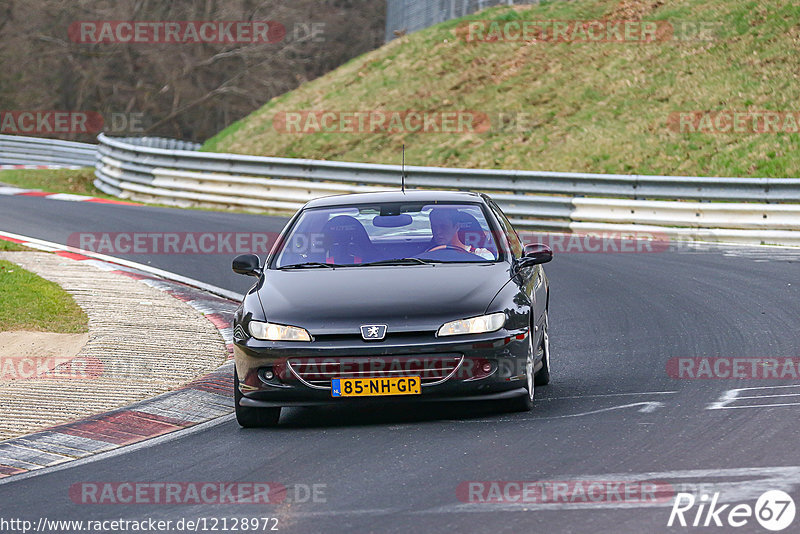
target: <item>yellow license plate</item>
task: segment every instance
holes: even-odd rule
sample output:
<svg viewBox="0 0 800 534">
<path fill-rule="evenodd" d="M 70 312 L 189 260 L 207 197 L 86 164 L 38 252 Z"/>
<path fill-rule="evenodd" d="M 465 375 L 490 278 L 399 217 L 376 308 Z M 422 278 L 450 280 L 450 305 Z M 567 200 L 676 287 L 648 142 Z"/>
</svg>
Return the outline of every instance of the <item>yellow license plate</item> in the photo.
<svg viewBox="0 0 800 534">
<path fill-rule="evenodd" d="M 332 397 L 338 397 L 406 395 L 420 394 L 421 382 L 420 377 L 392 377 L 390 378 L 341 378 L 332 380 Z"/>
</svg>

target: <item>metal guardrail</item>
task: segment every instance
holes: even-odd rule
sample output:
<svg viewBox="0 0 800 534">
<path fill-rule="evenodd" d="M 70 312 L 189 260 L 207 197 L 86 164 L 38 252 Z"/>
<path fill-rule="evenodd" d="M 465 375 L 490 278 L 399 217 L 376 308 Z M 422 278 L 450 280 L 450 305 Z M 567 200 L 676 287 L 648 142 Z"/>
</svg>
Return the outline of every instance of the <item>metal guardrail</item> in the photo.
<svg viewBox="0 0 800 534">
<path fill-rule="evenodd" d="M 246 208 L 294 211 L 310 199 L 326 195 L 396 189 L 399 185 L 401 166 L 267 157 L 171 150 L 142 146 L 101 135 L 95 185 L 106 193 L 176 205 L 236 206 Z M 406 170 L 408 187 L 433 187 L 447 189 L 469 189 L 493 191 L 493 197 L 516 223 L 529 227 L 564 230 L 568 228 L 571 198 L 563 196 L 516 195 L 512 185 L 501 180 L 475 179 L 480 186 L 463 184 L 459 179 L 462 170 L 408 166 Z M 491 176 L 499 171 L 462 171 L 482 173 Z"/>
<path fill-rule="evenodd" d="M 137 146 L 162 149 L 195 151 L 199 150 L 202 145 L 198 143 L 176 139 L 156 137 L 114 137 L 113 139 L 121 143 L 126 143 Z"/>
<path fill-rule="evenodd" d="M 0 134 L 0 164 L 17 165 L 52 165 L 85 167 L 94 166 L 97 155 L 97 145 L 92 144 L 42 138 Z"/>
<path fill-rule="evenodd" d="M 486 8 L 501 5 L 507 5 L 539 3 L 540 0 L 387 0 L 387 10 L 385 36 L 387 42 L 397 36 L 396 32 L 410 33 L 453 18 L 461 17 Z"/>
<path fill-rule="evenodd" d="M 672 237 L 750 243 L 800 244 L 800 179 L 679 177 L 501 170 L 484 170 L 407 166 L 407 187 L 488 191 L 519 228 L 567 231 L 656 231 Z M 95 185 L 107 193 L 123 197 L 180 206 L 238 207 L 245 209 L 293 211 L 312 198 L 334 194 L 394 189 L 398 188 L 401 166 L 198 152 L 193 144 L 173 144 L 173 140 L 111 138 L 100 134 Z M 164 147 L 180 146 L 191 150 Z"/>
</svg>

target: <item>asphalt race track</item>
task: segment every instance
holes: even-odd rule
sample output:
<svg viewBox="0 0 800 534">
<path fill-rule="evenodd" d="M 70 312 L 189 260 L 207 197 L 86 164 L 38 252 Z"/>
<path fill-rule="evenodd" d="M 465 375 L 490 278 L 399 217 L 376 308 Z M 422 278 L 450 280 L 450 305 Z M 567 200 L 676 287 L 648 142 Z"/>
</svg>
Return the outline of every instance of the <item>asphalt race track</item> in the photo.
<svg viewBox="0 0 800 534">
<path fill-rule="evenodd" d="M 107 458 L 0 485 L 0 505 L 4 517 L 88 520 L 277 517 L 280 532 L 621 532 L 722 531 L 712 527 L 667 527 L 672 502 L 654 506 L 605 498 L 597 502 L 554 500 L 547 502 L 468 502 L 456 488 L 468 481 L 590 481 L 659 480 L 675 488 L 720 491 L 720 502 L 754 504 L 763 491 L 782 488 L 800 504 L 800 384 L 798 379 L 672 379 L 666 363 L 675 357 L 800 357 L 800 254 L 765 248 L 706 247 L 702 249 L 655 253 L 560 254 L 545 267 L 551 282 L 552 385 L 538 389 L 534 412 L 508 415 L 493 405 L 398 406 L 354 411 L 341 407 L 285 410 L 277 430 L 243 430 L 230 417 L 215 425 Z M 168 231 L 277 232 L 286 220 L 275 217 L 68 202 L 25 197 L 0 197 L 0 230 L 63 243 L 74 232 L 164 232 Z M 271 505 L 128 504 L 76 504 L 70 499 L 70 486 L 85 482 L 194 482 L 276 482 L 289 488 L 287 500 Z M 249 280 L 230 272 L 230 255 L 154 255 L 124 255 L 130 259 L 239 292 L 246 291 Z M 766 532 L 754 518 L 736 532 Z M 306 499 L 304 488 L 319 487 L 317 498 Z M 694 520 L 696 507 L 685 517 Z M 800 525 L 798 517 L 788 532 Z"/>
</svg>

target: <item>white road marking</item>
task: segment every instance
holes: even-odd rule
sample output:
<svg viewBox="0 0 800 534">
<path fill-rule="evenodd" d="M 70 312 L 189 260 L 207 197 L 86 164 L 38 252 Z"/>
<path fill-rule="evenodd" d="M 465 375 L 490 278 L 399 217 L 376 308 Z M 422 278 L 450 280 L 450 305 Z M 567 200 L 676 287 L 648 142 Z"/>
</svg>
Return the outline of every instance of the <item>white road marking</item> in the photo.
<svg viewBox="0 0 800 534">
<path fill-rule="evenodd" d="M 800 384 L 794 384 L 790 385 L 766 386 L 733 389 L 725 391 L 716 402 L 710 404 L 705 408 L 708 410 L 735 409 L 796 406 L 800 406 L 800 402 L 790 403 L 754 404 L 730 405 L 737 401 L 746 400 L 776 398 L 794 396 L 800 395 L 800 391 L 797 393 L 777 393 L 787 388 L 800 388 Z M 764 394 L 740 396 L 740 392 L 755 392 L 760 390 L 767 390 Z"/>
<path fill-rule="evenodd" d="M 657 409 L 665 406 L 665 404 L 660 402 L 656 402 L 650 401 L 652 402 L 644 403 L 646 405 L 638 411 L 641 413 L 652 413 Z"/>
<path fill-rule="evenodd" d="M 639 413 L 652 413 L 657 409 L 665 406 L 664 403 L 656 401 L 646 401 L 609 407 L 590 411 L 571 414 L 552 416 L 546 416 L 526 418 L 502 418 L 480 419 L 448 420 L 451 422 L 466 424 L 475 423 L 509 422 L 547 420 L 580 417 L 640 406 Z"/>
<path fill-rule="evenodd" d="M 777 397 L 781 397 L 800 396 L 800 391 L 799 393 L 779 394 L 770 395 L 762 396 L 741 396 L 737 398 L 739 399 L 754 399 L 772 397 L 772 398 Z"/>
<path fill-rule="evenodd" d="M 596 398 L 608 397 L 627 396 L 650 395 L 665 395 L 678 393 L 678 391 L 662 391 L 658 392 L 642 392 L 620 393 L 604 394 L 582 395 L 543 398 L 537 398 L 537 401 L 547 401 L 554 400 L 573 399 Z"/>
<path fill-rule="evenodd" d="M 640 402 L 605 408 L 574 414 L 546 417 L 549 419 L 578 417 L 628 408 L 642 406 L 638 411 L 641 413 L 651 413 L 661 407 L 665 406 L 665 404 L 657 401 L 647 401 L 643 402 Z"/>
<path fill-rule="evenodd" d="M 336 510 L 304 511 L 294 511 L 290 514 L 292 519 L 299 518 L 309 518 L 335 516 L 387 515 L 393 513 L 402 513 L 403 509 L 394 509 L 377 508 L 373 509 Z M 295 503 L 293 506 L 297 506 Z"/>
<path fill-rule="evenodd" d="M 11 186 L 4 186 L 0 188 L 0 195 L 15 195 L 27 192 L 35 191 L 30 189 L 24 189 Z"/>
<path fill-rule="evenodd" d="M 73 194 L 63 193 L 55 193 L 47 196 L 48 199 L 70 201 L 85 201 L 94 197 L 89 196 Z"/>
<path fill-rule="evenodd" d="M 60 249 L 49 246 L 36 243 L 27 243 L 23 244 L 29 248 L 40 250 L 47 252 L 54 252 L 60 250 Z"/>
</svg>

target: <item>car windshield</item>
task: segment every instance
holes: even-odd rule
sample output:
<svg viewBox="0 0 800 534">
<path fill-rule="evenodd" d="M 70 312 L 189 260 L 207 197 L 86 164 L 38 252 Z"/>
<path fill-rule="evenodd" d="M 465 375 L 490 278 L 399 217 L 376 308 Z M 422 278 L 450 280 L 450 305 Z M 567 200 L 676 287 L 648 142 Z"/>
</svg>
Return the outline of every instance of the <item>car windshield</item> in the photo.
<svg viewBox="0 0 800 534">
<path fill-rule="evenodd" d="M 365 205 L 305 209 L 275 252 L 272 268 L 280 269 L 337 266 L 361 266 L 377 264 L 417 265 L 442 263 L 491 262 L 499 261 L 502 257 L 491 229 L 480 204 L 404 203 L 377 203 Z"/>
</svg>

